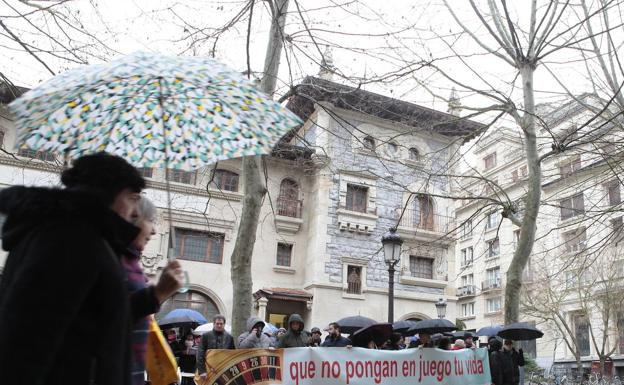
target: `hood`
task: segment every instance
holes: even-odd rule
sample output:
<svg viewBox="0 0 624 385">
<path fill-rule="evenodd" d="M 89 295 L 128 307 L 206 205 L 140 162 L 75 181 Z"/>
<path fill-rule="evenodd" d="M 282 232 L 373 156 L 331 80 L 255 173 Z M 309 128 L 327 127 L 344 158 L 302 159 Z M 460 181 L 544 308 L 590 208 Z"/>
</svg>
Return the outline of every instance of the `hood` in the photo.
<svg viewBox="0 0 624 385">
<path fill-rule="evenodd" d="M 260 322 L 262 322 L 264 325 L 265 323 L 262 319 L 258 317 L 253 316 L 249 318 L 248 318 L 246 326 L 247 326 L 247 331 L 251 332 L 251 331 L 256 324 Z"/>
<path fill-rule="evenodd" d="M 139 233 L 139 229 L 123 219 L 92 195 L 80 190 L 14 186 L 0 191 L 0 214 L 5 215 L 6 219 L 2 229 L 2 246 L 6 251 L 10 251 L 34 230 L 39 226 L 54 221 L 62 224 L 69 223 L 78 223 L 91 225 L 99 231 L 117 253 L 121 253 Z"/>
<path fill-rule="evenodd" d="M 305 327 L 303 319 L 300 315 L 295 313 L 290 316 L 288 322 L 289 329 L 290 329 L 290 325 L 294 322 L 300 322 L 302 325 L 301 330 L 298 331 L 301 332 L 304 328 Z"/>
</svg>

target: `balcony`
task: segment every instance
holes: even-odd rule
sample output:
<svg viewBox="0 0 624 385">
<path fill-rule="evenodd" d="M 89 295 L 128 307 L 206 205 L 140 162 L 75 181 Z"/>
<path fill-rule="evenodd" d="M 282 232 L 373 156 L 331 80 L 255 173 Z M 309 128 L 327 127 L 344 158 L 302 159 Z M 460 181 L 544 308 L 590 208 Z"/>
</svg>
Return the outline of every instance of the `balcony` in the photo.
<svg viewBox="0 0 624 385">
<path fill-rule="evenodd" d="M 477 291 L 477 287 L 474 285 L 465 285 L 467 286 L 458 287 L 457 290 L 456 296 L 460 298 L 470 297 L 475 296 Z"/>
<path fill-rule="evenodd" d="M 277 197 L 277 213 L 275 220 L 276 228 L 278 232 L 294 234 L 298 232 L 303 222 L 301 218 L 302 216 L 302 200 L 295 200 L 282 197 Z"/>
<path fill-rule="evenodd" d="M 497 279 L 489 279 L 482 282 L 482 292 L 484 292 L 497 291 L 502 289 L 502 283 L 500 278 L 495 278 Z"/>
<path fill-rule="evenodd" d="M 409 209 L 405 209 L 399 223 L 398 232 L 406 236 L 430 241 L 433 240 L 444 240 L 451 241 L 452 235 L 454 228 L 454 221 L 452 217 L 435 214 L 428 214 L 419 210 Z M 402 210 L 398 210 L 398 215 L 401 215 Z"/>
</svg>

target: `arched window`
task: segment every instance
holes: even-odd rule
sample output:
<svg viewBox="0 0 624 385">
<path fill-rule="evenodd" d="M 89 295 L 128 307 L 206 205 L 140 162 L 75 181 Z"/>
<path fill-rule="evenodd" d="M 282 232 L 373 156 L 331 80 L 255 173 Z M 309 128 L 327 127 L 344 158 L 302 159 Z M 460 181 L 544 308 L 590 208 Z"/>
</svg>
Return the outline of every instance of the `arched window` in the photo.
<svg viewBox="0 0 624 385">
<path fill-rule="evenodd" d="M 163 318 L 166 314 L 175 309 L 191 309 L 199 312 L 210 321 L 215 315 L 219 314 L 219 310 L 214 301 L 202 293 L 190 290 L 185 293 L 178 293 L 171 298 L 165 301 L 161 306 L 161 310 L 156 316 L 157 319 Z"/>
<path fill-rule="evenodd" d="M 226 170 L 218 169 L 214 171 L 212 184 L 215 188 L 226 191 L 238 192 L 239 174 Z"/>
<path fill-rule="evenodd" d="M 365 149 L 370 150 L 374 150 L 375 148 L 375 139 L 370 136 L 366 136 L 363 140 L 363 145 Z"/>
<path fill-rule="evenodd" d="M 410 160 L 418 162 L 421 160 L 421 156 L 419 151 L 417 148 L 413 147 L 409 149 L 409 160 Z"/>
<path fill-rule="evenodd" d="M 388 150 L 388 153 L 393 155 L 397 153 L 399 148 L 398 149 L 398 144 L 395 142 L 388 142 L 387 146 Z"/>
<path fill-rule="evenodd" d="M 291 179 L 287 178 L 280 183 L 280 190 L 278 198 L 278 215 L 299 218 L 301 217 L 301 202 L 299 199 L 299 187 L 297 182 Z"/>
<path fill-rule="evenodd" d="M 434 230 L 434 209 L 433 200 L 429 195 L 420 194 L 413 199 L 412 204 L 413 210 L 412 219 L 412 223 L 414 227 L 428 230 Z"/>
</svg>

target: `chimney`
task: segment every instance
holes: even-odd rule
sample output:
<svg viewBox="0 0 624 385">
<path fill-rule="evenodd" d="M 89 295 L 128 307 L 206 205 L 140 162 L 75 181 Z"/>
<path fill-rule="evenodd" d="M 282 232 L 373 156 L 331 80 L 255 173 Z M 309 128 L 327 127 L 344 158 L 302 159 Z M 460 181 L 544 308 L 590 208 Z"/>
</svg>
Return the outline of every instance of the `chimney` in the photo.
<svg viewBox="0 0 624 385">
<path fill-rule="evenodd" d="M 333 79 L 333 75 L 335 68 L 333 62 L 332 52 L 330 47 L 326 45 L 325 51 L 322 58 L 320 69 L 318 74 L 321 79 L 332 81 Z"/>
<path fill-rule="evenodd" d="M 456 90 L 453 86 L 448 102 L 448 108 L 447 112 L 452 115 L 460 117 L 460 113 L 462 109 L 460 99 Z"/>
</svg>

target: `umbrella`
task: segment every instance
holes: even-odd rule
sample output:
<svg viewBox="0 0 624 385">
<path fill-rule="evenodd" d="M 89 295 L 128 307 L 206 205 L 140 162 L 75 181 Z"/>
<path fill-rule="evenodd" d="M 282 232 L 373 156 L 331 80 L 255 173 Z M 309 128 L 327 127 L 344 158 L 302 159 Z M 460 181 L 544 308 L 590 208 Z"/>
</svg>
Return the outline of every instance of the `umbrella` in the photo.
<svg viewBox="0 0 624 385">
<path fill-rule="evenodd" d="M 433 334 L 438 333 L 451 332 L 457 328 L 451 321 L 444 319 L 430 319 L 426 320 L 419 321 L 413 326 L 409 330 L 410 333 L 420 333 Z"/>
<path fill-rule="evenodd" d="M 265 323 L 265 325 L 263 329 L 263 333 L 267 334 L 271 334 L 271 335 L 278 331 L 278 328 L 272 324 L 270 323 Z"/>
<path fill-rule="evenodd" d="M 414 334 L 415 334 L 415 332 L 410 334 L 408 331 L 412 327 L 417 323 L 417 321 L 405 320 L 403 321 L 398 321 L 393 323 L 393 328 L 394 332 L 400 333 L 405 336 L 410 336 Z"/>
<path fill-rule="evenodd" d="M 118 155 L 138 166 L 177 168 L 191 170 L 225 159 L 269 153 L 282 136 L 302 121 L 298 117 L 257 89 L 255 85 L 241 74 L 208 57 L 177 57 L 145 52 L 138 52 L 106 63 L 81 67 L 64 72 L 26 93 L 12 103 L 10 107 L 16 116 L 19 143 L 34 150 L 56 151 L 71 158 L 102 151 Z"/>
<path fill-rule="evenodd" d="M 193 330 L 193 334 L 199 335 L 210 331 L 213 330 L 213 323 L 206 323 L 204 324 L 199 326 Z M 229 325 L 225 325 L 225 329 L 228 333 L 231 332 L 231 328 Z"/>
<path fill-rule="evenodd" d="M 341 333 L 351 334 L 356 332 L 358 330 L 363 328 L 378 323 L 374 320 L 366 317 L 360 316 L 351 316 L 340 319 L 337 322 L 340 326 Z"/>
<path fill-rule="evenodd" d="M 498 332 L 502 329 L 502 325 L 494 325 L 490 326 L 484 327 L 480 329 L 475 333 L 479 336 L 486 336 L 490 337 L 492 336 L 496 336 Z"/>
<path fill-rule="evenodd" d="M 535 327 L 527 323 L 523 322 L 508 324 L 498 331 L 497 335 L 505 339 L 516 340 L 532 340 L 537 339 L 543 337 L 543 332 L 539 330 Z"/>
<path fill-rule="evenodd" d="M 452 333 L 451 336 L 453 340 L 462 339 L 466 338 L 467 335 L 472 337 L 474 339 L 478 337 L 474 332 L 468 331 L 459 331 Z"/>
<path fill-rule="evenodd" d="M 162 327 L 172 327 L 185 325 L 190 324 L 203 324 L 207 322 L 206 318 L 200 313 L 194 310 L 190 309 L 175 309 L 166 315 L 158 321 L 158 325 Z"/>
<path fill-rule="evenodd" d="M 393 332 L 393 328 L 391 323 L 376 323 L 360 329 L 356 331 L 352 334 L 351 339 L 354 345 L 359 346 L 365 346 L 370 340 L 374 341 L 377 346 L 381 347 L 391 336 Z"/>
</svg>

